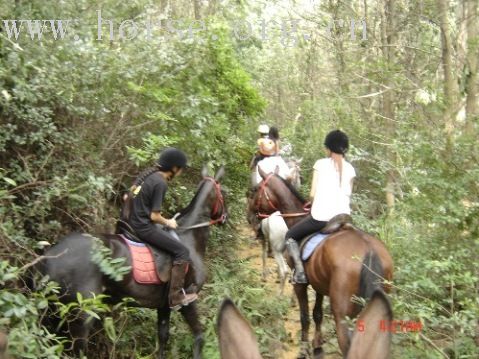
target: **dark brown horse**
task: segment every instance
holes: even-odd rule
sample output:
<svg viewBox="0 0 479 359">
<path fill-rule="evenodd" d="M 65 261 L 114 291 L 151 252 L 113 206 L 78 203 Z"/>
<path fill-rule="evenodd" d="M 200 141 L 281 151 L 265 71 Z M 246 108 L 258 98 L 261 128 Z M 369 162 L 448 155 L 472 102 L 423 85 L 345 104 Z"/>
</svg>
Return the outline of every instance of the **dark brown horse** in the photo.
<svg viewBox="0 0 479 359">
<path fill-rule="evenodd" d="M 314 251 L 312 255 L 304 264 L 306 273 L 309 283 L 314 289 L 316 293 L 316 300 L 313 311 L 313 318 L 316 326 L 313 344 L 314 358 L 320 358 L 324 355 L 321 347 L 322 343 L 321 324 L 323 315 L 322 308 L 323 296 L 329 296 L 333 315 L 335 320 L 339 346 L 345 356 L 350 344 L 350 332 L 345 321 L 346 315 L 353 319 L 359 312 L 361 307 L 350 300 L 356 295 L 369 299 L 374 290 L 383 287 L 388 292 L 390 287 L 381 285 L 383 279 L 392 280 L 393 266 L 392 259 L 383 243 L 378 239 L 350 225 L 346 225 L 336 232 L 332 234 L 319 246 Z M 297 191 L 288 183 L 278 176 L 259 171 L 264 180 L 263 184 L 249 203 L 249 215 L 257 215 L 264 216 L 279 210 L 285 218 L 286 222 L 289 228 L 303 218 L 305 201 Z M 294 288 L 299 303 L 302 332 L 301 336 L 302 348 L 299 358 L 304 358 L 310 354 L 308 334 L 310 322 L 308 303 L 307 285 L 295 283 Z"/>
<path fill-rule="evenodd" d="M 166 347 L 169 336 L 170 309 L 168 303 L 168 284 L 154 285 L 138 284 L 134 279 L 131 272 L 125 275 L 121 281 L 117 282 L 105 275 L 91 259 L 93 239 L 90 235 L 77 233 L 68 235 L 45 253 L 46 259 L 40 263 L 39 270 L 60 285 L 62 292 L 62 301 L 67 302 L 75 301 L 78 292 L 85 298 L 106 293 L 113 304 L 125 297 L 132 297 L 138 306 L 157 310 L 158 320 L 159 358 L 166 358 Z M 178 232 L 181 242 L 189 248 L 194 270 L 188 272 L 185 282 L 185 288 L 194 282 L 201 288 L 206 277 L 203 261 L 211 224 L 224 221 L 227 212 L 219 182 L 225 171 L 221 168 L 214 178 L 207 176 L 205 171 L 196 194 L 189 205 L 182 211 L 177 219 L 178 225 Z M 73 350 L 77 353 L 86 349 L 88 337 L 93 322 L 86 313 L 77 313 L 76 319 L 69 323 L 68 331 L 73 340 Z M 196 302 L 181 308 L 181 313 L 191 329 L 195 338 L 193 352 L 194 359 L 201 358 L 201 350 L 203 342 L 202 328 L 198 318 Z M 131 265 L 131 255 L 124 242 L 115 235 L 97 235 L 103 244 L 112 250 L 112 258 L 126 258 L 127 265 Z M 166 261 L 171 260 L 168 255 Z"/>
<path fill-rule="evenodd" d="M 392 318 L 392 312 L 390 304 L 384 293 L 380 290 L 376 290 L 373 294 L 371 300 L 360 314 L 357 322 L 361 324 L 357 326 L 352 336 L 351 344 L 346 357 L 348 359 L 387 359 L 390 355 L 391 333 L 386 331 L 382 331 L 378 323 L 385 322 L 391 322 Z M 219 340 L 221 359 L 261 359 L 257 341 L 253 331 L 246 319 L 242 315 L 231 300 L 225 298 L 219 310 L 217 322 L 217 329 Z"/>
</svg>

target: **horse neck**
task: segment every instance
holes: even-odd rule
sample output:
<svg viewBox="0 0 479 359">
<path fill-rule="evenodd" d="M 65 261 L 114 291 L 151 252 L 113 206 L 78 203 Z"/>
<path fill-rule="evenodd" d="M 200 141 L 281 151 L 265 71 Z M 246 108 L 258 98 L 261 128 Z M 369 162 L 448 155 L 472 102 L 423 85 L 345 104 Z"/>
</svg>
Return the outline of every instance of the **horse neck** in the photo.
<svg viewBox="0 0 479 359">
<path fill-rule="evenodd" d="M 179 228 L 193 226 L 202 223 L 209 222 L 210 219 L 211 209 L 207 202 L 207 194 L 206 196 L 198 200 L 192 205 L 190 210 L 178 219 Z M 210 231 L 209 226 L 205 226 L 186 231 L 184 235 L 180 232 L 180 238 L 187 242 L 190 242 L 190 249 L 194 248 L 199 255 L 203 258 L 206 248 L 206 244 Z"/>
<path fill-rule="evenodd" d="M 282 213 L 299 213 L 304 211 L 304 207 L 305 203 L 302 201 L 295 195 L 291 192 L 289 188 L 283 184 L 279 191 L 274 191 L 280 208 Z"/>
<path fill-rule="evenodd" d="M 187 212 L 178 219 L 178 224 L 182 227 L 186 227 L 190 226 L 210 220 L 211 206 L 206 204 L 207 198 L 205 197 L 204 199 L 196 201 Z"/>
</svg>

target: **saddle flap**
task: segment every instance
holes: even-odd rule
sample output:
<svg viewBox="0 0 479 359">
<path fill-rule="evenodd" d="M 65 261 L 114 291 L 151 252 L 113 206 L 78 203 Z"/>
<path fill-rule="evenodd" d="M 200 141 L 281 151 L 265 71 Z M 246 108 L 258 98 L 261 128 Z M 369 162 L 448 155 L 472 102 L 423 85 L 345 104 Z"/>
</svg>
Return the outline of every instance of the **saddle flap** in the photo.
<svg viewBox="0 0 479 359">
<path fill-rule="evenodd" d="M 159 284 L 168 282 L 170 280 L 172 263 L 171 256 L 165 252 L 159 251 L 143 243 L 135 242 L 123 235 L 120 236 L 129 248 L 132 259 L 132 267 L 134 279 L 139 283 L 146 284 Z"/>
<path fill-rule="evenodd" d="M 317 232 L 304 238 L 301 243 L 300 247 L 301 259 L 304 261 L 308 260 L 309 258 L 317 247 L 324 242 L 324 240 L 330 235 L 319 232 Z"/>
<path fill-rule="evenodd" d="M 156 271 L 161 281 L 165 283 L 169 281 L 171 276 L 172 260 L 171 256 L 166 253 L 149 246 L 148 246 L 153 254 Z"/>
</svg>

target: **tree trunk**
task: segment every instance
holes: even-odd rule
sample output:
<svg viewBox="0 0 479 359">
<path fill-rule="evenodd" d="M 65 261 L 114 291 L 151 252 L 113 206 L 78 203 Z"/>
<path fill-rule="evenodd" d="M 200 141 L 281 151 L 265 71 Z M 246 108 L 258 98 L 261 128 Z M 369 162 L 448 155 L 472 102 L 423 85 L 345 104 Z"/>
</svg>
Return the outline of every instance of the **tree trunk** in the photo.
<svg viewBox="0 0 479 359">
<path fill-rule="evenodd" d="M 456 79 L 452 57 L 453 49 L 451 37 L 451 31 L 448 18 L 449 6 L 449 0 L 437 0 L 439 11 L 442 45 L 442 60 L 444 75 L 444 95 L 445 99 L 444 120 L 444 128 L 447 141 L 446 150 L 449 148 L 453 141 L 454 119 L 459 109 L 457 107 L 458 91 L 458 87 Z"/>
<path fill-rule="evenodd" d="M 467 95 L 466 102 L 466 133 L 470 135 L 474 134 L 474 125 L 477 121 L 479 116 L 478 109 L 478 98 L 477 94 L 478 90 L 478 67 L 479 31 L 477 5 L 477 0 L 468 0 L 466 6 L 466 22 L 467 42 L 466 65 L 466 91 Z"/>
<path fill-rule="evenodd" d="M 381 25 L 381 41 L 383 46 L 381 48 L 384 60 L 387 65 L 385 75 L 382 82 L 389 88 L 393 88 L 389 74 L 390 72 L 390 66 L 393 60 L 393 47 L 391 46 L 394 42 L 395 29 L 394 24 L 394 0 L 387 0 L 384 2 Z M 395 115 L 392 90 L 386 90 L 382 96 L 382 107 L 381 111 L 385 122 L 385 133 L 388 138 L 394 138 L 395 126 L 394 117 Z M 386 174 L 386 185 L 385 189 L 386 195 L 386 203 L 389 211 L 392 212 L 395 202 L 395 192 L 396 172 L 394 168 L 390 168 Z M 387 154 L 390 164 L 395 164 L 395 154 L 392 150 L 388 150 Z"/>
<path fill-rule="evenodd" d="M 217 11 L 217 0 L 209 0 L 208 5 L 208 15 L 215 15 Z"/>
<path fill-rule="evenodd" d="M 193 0 L 194 12 L 194 14 L 195 20 L 199 20 L 201 18 L 200 13 L 200 0 Z"/>
</svg>

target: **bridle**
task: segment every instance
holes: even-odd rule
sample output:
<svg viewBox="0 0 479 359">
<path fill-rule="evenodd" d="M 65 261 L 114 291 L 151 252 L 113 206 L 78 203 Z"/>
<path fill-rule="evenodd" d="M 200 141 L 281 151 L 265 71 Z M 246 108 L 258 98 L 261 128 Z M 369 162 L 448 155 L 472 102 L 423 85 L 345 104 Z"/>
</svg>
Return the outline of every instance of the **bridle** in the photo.
<svg viewBox="0 0 479 359">
<path fill-rule="evenodd" d="M 255 208 L 256 216 L 261 219 L 267 218 L 271 216 L 270 214 L 261 213 L 260 210 L 261 202 L 264 197 L 269 206 L 268 213 L 271 209 L 271 213 L 273 213 L 279 210 L 273 202 L 270 197 L 267 190 L 267 185 L 271 178 L 276 175 L 274 173 L 270 173 L 261 183 L 260 185 L 258 197 L 255 203 Z M 303 206 L 304 212 L 292 213 L 280 213 L 279 215 L 285 218 L 304 216 L 310 213 L 310 209 L 308 206 L 309 202 Z"/>
<path fill-rule="evenodd" d="M 203 179 L 212 183 L 214 187 L 216 200 L 213 206 L 212 211 L 210 217 L 211 219 L 209 223 L 212 225 L 218 223 L 224 223 L 227 217 L 225 204 L 223 195 L 221 189 L 221 184 L 213 177 L 208 176 Z"/>
<path fill-rule="evenodd" d="M 226 209 L 223 195 L 221 189 L 221 185 L 214 177 L 207 176 L 202 179 L 205 181 L 210 181 L 213 185 L 215 191 L 215 195 L 216 199 L 211 211 L 210 216 L 210 220 L 196 224 L 191 226 L 183 227 L 178 227 L 177 230 L 188 230 L 197 228 L 206 227 L 220 223 L 221 224 L 225 223 L 227 218 Z M 172 218 L 175 218 L 180 214 L 178 213 Z"/>
</svg>

